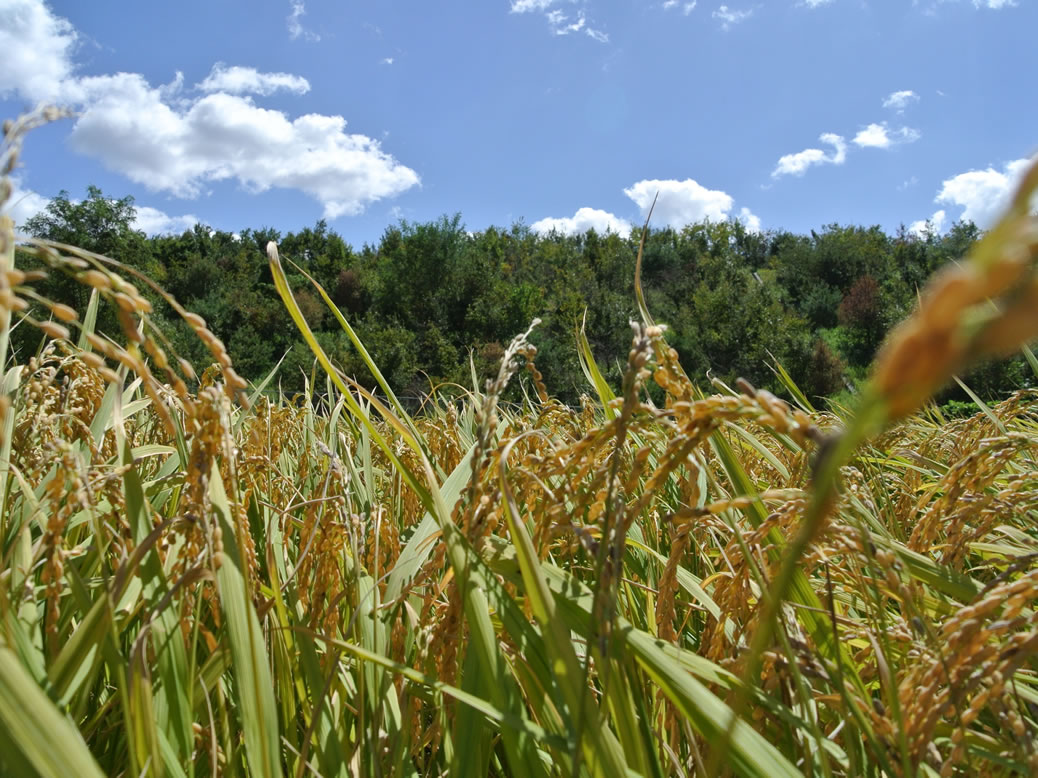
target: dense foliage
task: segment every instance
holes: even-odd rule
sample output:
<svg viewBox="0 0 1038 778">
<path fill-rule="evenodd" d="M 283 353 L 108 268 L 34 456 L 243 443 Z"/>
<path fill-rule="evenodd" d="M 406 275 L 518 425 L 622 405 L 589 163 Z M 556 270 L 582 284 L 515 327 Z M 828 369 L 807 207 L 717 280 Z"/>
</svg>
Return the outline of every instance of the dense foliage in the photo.
<svg viewBox="0 0 1038 778">
<path fill-rule="evenodd" d="M 80 202 L 63 192 L 26 226 L 28 233 L 115 257 L 155 279 L 189 310 L 199 313 L 224 343 L 240 374 L 258 381 L 285 357 L 277 379 L 288 392 L 299 391 L 313 367 L 313 356 L 286 321 L 262 252 L 268 240 L 278 240 L 282 254 L 313 277 L 351 321 L 397 392 L 413 401 L 445 382 L 472 388 L 470 357 L 481 382 L 494 371 L 506 344 L 536 316 L 544 321 L 531 337 L 548 390 L 573 405 L 587 386 L 575 356 L 575 331 L 585 322 L 587 336 L 608 380 L 617 381 L 628 351 L 627 322 L 636 316 L 633 280 L 639 234 L 540 235 L 521 225 L 469 233 L 458 216 L 424 224 L 401 223 L 387 228 L 378 244 L 354 249 L 324 223 L 285 236 L 272 229 L 247 229 L 236 235 L 199 226 L 180 235 L 148 238 L 133 229 L 133 198 L 112 200 L 93 187 Z M 779 362 L 811 398 L 854 392 L 886 331 L 914 307 L 920 285 L 936 268 L 962 255 L 979 235 L 972 223 L 958 223 L 945 235 L 886 234 L 882 229 L 832 225 L 809 235 L 749 232 L 737 221 L 649 231 L 644 252 L 643 282 L 649 308 L 670 330 L 669 339 L 693 380 L 707 386 L 706 374 L 731 382 L 739 375 L 779 392 L 781 388 L 768 366 Z M 287 265 L 289 280 L 304 313 L 333 361 L 370 388 L 375 384 L 364 363 L 303 274 Z M 995 399 L 1024 384 L 1031 372 L 1020 358 L 976 369 L 966 381 L 982 398 Z M 159 306 L 173 343 L 191 359 L 203 359 L 202 347 L 170 309 Z M 86 301 L 82 288 L 59 277 L 45 283 L 43 293 L 81 310 Z M 26 327 L 12 335 L 22 355 L 35 352 L 39 336 Z M 114 334 L 118 328 L 114 313 L 102 311 L 98 331 Z"/>
</svg>

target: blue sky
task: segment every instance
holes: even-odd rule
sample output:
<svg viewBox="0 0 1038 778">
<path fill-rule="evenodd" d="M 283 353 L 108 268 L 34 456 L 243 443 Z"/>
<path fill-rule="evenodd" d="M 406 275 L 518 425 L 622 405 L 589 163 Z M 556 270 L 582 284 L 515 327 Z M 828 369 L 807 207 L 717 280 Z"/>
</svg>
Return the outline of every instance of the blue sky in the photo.
<svg viewBox="0 0 1038 778">
<path fill-rule="evenodd" d="M 281 0 L 156 3 L 67 0 L 0 0 L 0 107 L 7 118 L 46 100 L 69 106 L 78 114 L 31 134 L 16 174 L 12 213 L 22 221 L 63 188 L 79 198 L 92 183 L 112 197 L 134 195 L 145 231 L 178 231 L 196 220 L 224 230 L 269 226 L 290 232 L 324 219 L 354 245 L 377 241 L 386 225 L 460 212 L 470 231 L 521 220 L 539 230 L 625 229 L 640 223 L 658 190 L 655 225 L 733 218 L 759 229 L 809 230 L 830 223 L 920 227 L 927 218 L 940 231 L 962 216 L 988 225 L 1038 144 L 1038 61 L 1032 55 L 1038 12 L 1029 0 L 988 0 L 712 2 L 561 0 L 495 0 L 440 2 Z"/>
</svg>

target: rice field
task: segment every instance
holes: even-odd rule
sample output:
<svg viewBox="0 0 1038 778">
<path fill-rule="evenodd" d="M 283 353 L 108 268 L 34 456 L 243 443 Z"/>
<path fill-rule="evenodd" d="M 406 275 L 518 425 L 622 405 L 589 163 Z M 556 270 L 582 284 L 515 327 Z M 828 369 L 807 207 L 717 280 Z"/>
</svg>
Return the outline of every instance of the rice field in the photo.
<svg viewBox="0 0 1038 778">
<path fill-rule="evenodd" d="M 382 386 L 377 395 L 355 384 L 327 359 L 296 305 L 273 243 L 267 258 L 286 313 L 312 348 L 318 367 L 304 397 L 281 396 L 275 374 L 254 383 L 242 379 L 206 323 L 117 259 L 33 239 L 18 246 L 49 269 L 26 273 L 15 266 L 15 235 L 3 220 L 0 303 L 0 775 L 476 776 L 926 776 L 1038 774 L 1038 391 L 1025 389 L 967 419 L 946 420 L 927 398 L 968 364 L 1022 348 L 1038 334 L 1038 223 L 1026 205 L 1038 182 L 1035 166 L 1006 215 L 967 259 L 932 278 L 916 313 L 889 335 L 858 408 L 819 411 L 776 364 L 791 402 L 746 384 L 702 386 L 688 377 L 641 297 L 622 386 L 607 385 L 581 332 L 573 350 L 589 382 L 580 408 L 566 407 L 547 394 L 526 332 L 506 349 L 497 378 L 458 397 L 431 396 L 419 413 L 408 414 L 343 316 L 317 288 Z M 172 306 L 208 348 L 210 365 L 181 361 L 150 316 L 156 305 Z M 93 290 L 87 310 L 72 310 L 33 291 L 43 272 L 61 273 Z M 48 340 L 24 362 L 9 355 L 8 335 L 13 326 L 38 328 Z M 118 312 L 124 338 L 111 341 L 93 331 L 100 305 Z M 11 127 L 4 153 L 16 157 L 20 127 Z M 518 382 L 524 402 L 505 402 L 505 388 Z"/>
</svg>

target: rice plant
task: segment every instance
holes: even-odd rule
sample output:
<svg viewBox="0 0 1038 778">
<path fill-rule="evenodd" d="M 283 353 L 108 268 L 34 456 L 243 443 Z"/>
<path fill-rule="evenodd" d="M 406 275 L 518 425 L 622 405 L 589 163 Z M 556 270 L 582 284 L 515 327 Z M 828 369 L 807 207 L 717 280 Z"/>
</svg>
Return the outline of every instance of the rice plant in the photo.
<svg viewBox="0 0 1038 778">
<path fill-rule="evenodd" d="M 572 776 L 663 775 L 819 776 L 1022 775 L 1038 773 L 1038 538 L 1037 393 L 1027 389 L 966 419 L 947 421 L 927 398 L 969 362 L 1020 347 L 1038 334 L 1038 223 L 1026 205 L 1038 182 L 1035 166 L 1007 214 L 963 263 L 936 275 L 913 316 L 890 335 L 859 408 L 843 415 L 815 410 L 777 364 L 794 404 L 746 384 L 699 386 L 688 377 L 641 297 L 622 385 L 607 384 L 581 331 L 574 352 L 589 381 L 581 408 L 566 407 L 547 393 L 527 331 L 506 348 L 497 377 L 457 399 L 432 394 L 420 413 L 408 414 L 345 317 L 315 285 L 381 387 L 372 393 L 342 374 L 322 350 L 291 294 L 276 245 L 268 246 L 269 268 L 286 310 L 322 368 L 302 398 L 278 394 L 275 374 L 253 384 L 241 378 L 205 322 L 119 260 L 36 239 L 16 244 L 47 269 L 20 271 L 9 219 L 0 233 L 0 773 L 16 775 Z M 195 366 L 180 358 L 151 316 L 156 305 L 170 306 L 206 346 L 212 362 Z M 43 297 L 33 288 L 44 273 L 63 274 L 91 289 L 90 305 L 80 312 Z M 7 354 L 12 327 L 35 327 L 46 337 L 38 353 L 24 360 Z M 117 313 L 123 338 L 101 338 L 93 329 L 100 305 Z M 9 173 L 30 119 L 6 127 L 4 162 Z M 518 381 L 523 403 L 506 403 L 505 388 Z"/>
</svg>

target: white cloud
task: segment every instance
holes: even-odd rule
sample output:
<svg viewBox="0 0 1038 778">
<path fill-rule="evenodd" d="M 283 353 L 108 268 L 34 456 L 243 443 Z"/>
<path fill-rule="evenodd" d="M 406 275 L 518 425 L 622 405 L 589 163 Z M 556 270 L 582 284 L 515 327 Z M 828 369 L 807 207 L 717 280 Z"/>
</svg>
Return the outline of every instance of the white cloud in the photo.
<svg viewBox="0 0 1038 778">
<path fill-rule="evenodd" d="M 812 9 L 822 6 L 830 4 L 834 1 L 832 0 L 802 0 L 804 1 L 800 4 Z"/>
<path fill-rule="evenodd" d="M 299 91 L 309 84 L 295 75 L 259 73 L 250 68 L 215 66 L 203 86 L 219 91 L 188 99 L 180 94 L 183 78 L 179 73 L 171 84 L 154 88 L 141 74 L 127 73 L 76 78 L 68 54 L 77 35 L 68 23 L 53 16 L 41 0 L 8 0 L 0 17 L 14 25 L 0 25 L 0 30 L 16 29 L 17 33 L 62 60 L 42 78 L 25 63 L 33 64 L 30 56 L 15 46 L 0 49 L 0 82 L 5 92 L 15 91 L 26 99 L 61 98 L 74 104 L 79 112 L 69 140 L 75 150 L 102 161 L 107 167 L 152 190 L 169 192 L 180 197 L 196 197 L 213 181 L 234 180 L 253 194 L 275 187 L 302 191 L 321 203 L 326 218 L 358 213 L 371 203 L 398 194 L 420 184 L 418 174 L 383 151 L 378 140 L 345 131 L 347 121 L 342 117 L 308 113 L 293 119 L 282 112 L 258 107 L 251 97 L 230 92 L 287 88 Z"/>
<path fill-rule="evenodd" d="M 741 23 L 749 18 L 753 15 L 753 9 L 741 10 L 729 9 L 727 5 L 721 5 L 718 9 L 712 12 L 712 18 L 717 19 L 721 22 L 721 26 L 723 30 L 727 31 L 734 25 Z"/>
<path fill-rule="evenodd" d="M 667 0 L 662 5 L 662 9 L 666 11 L 676 8 L 680 6 L 683 15 L 688 16 L 697 7 L 697 1 L 687 2 L 682 3 L 677 0 Z"/>
<path fill-rule="evenodd" d="M 290 38 L 293 40 L 303 37 L 308 40 L 316 41 L 320 41 L 320 36 L 304 28 L 301 22 L 301 17 L 306 14 L 305 3 L 301 0 L 291 0 L 290 4 L 292 9 L 286 20 Z"/>
<path fill-rule="evenodd" d="M 662 5 L 663 10 L 669 10 L 679 5 L 679 0 L 665 0 Z"/>
<path fill-rule="evenodd" d="M 940 191 L 935 199 L 936 203 L 959 207 L 963 209 L 958 219 L 972 221 L 983 229 L 991 227 L 1007 204 L 1021 178 L 1033 161 L 1025 158 L 1006 163 L 1001 172 L 989 166 L 986 170 L 974 170 L 956 175 L 944 181 Z"/>
<path fill-rule="evenodd" d="M 882 103 L 882 107 L 895 109 L 898 113 L 902 113 L 909 104 L 920 101 L 920 96 L 911 90 L 896 91 L 887 96 Z"/>
<path fill-rule="evenodd" d="M 823 164 L 831 164 L 840 165 L 844 163 L 846 158 L 846 143 L 842 136 L 832 133 L 823 133 L 819 138 L 822 142 L 833 146 L 832 154 L 826 154 L 822 149 L 812 148 L 806 149 L 800 152 L 785 155 L 781 157 L 771 175 L 774 179 L 786 175 L 803 176 L 810 167 Z"/>
<path fill-rule="evenodd" d="M 181 234 L 185 231 L 190 230 L 199 220 L 194 215 L 170 216 L 161 210 L 147 206 L 135 206 L 136 217 L 133 225 L 134 229 L 142 231 L 148 235 L 169 234 Z"/>
<path fill-rule="evenodd" d="M 775 169 L 772 173 L 772 177 L 776 178 L 782 175 L 789 175 L 802 176 L 808 168 L 814 165 L 833 161 L 822 149 L 810 148 L 800 152 L 788 154 L 781 157 Z"/>
<path fill-rule="evenodd" d="M 733 198 L 723 191 L 706 189 L 693 179 L 679 180 L 642 180 L 625 189 L 624 193 L 637 204 L 644 218 L 658 193 L 652 219 L 676 228 L 708 219 L 712 221 L 726 221 L 733 204 Z"/>
<path fill-rule="evenodd" d="M 0 97 L 16 92 L 32 102 L 56 101 L 63 97 L 63 86 L 71 79 L 73 71 L 71 56 L 76 46 L 77 35 L 72 25 L 65 19 L 54 15 L 38 0 L 5 0 L 0 7 Z"/>
<path fill-rule="evenodd" d="M 761 232 L 761 222 L 759 217 L 754 214 L 747 207 L 742 207 L 737 218 L 745 226 L 748 231 L 757 233 Z"/>
<path fill-rule="evenodd" d="M 586 19 L 583 13 L 579 13 L 574 21 L 570 23 L 568 16 L 562 12 L 557 10 L 547 12 L 546 17 L 553 34 L 559 36 L 567 35 L 573 32 L 578 32 L 584 28 L 586 23 Z"/>
<path fill-rule="evenodd" d="M 310 91 L 310 85 L 306 78 L 287 73 L 262 73 L 251 67 L 235 66 L 228 67 L 223 63 L 215 63 L 209 75 L 196 87 L 207 92 L 224 92 L 232 94 L 257 94 L 265 97 L 279 90 L 284 90 L 300 94 L 304 94 Z"/>
<path fill-rule="evenodd" d="M 387 57 L 382 59 L 381 59 L 379 64 L 388 65 L 393 65 L 395 60 L 393 57 Z"/>
<path fill-rule="evenodd" d="M 565 235 L 580 235 L 593 228 L 597 233 L 603 234 L 610 231 L 623 235 L 627 235 L 631 229 L 630 223 L 606 211 L 582 206 L 573 217 L 551 218 L 544 218 L 532 224 L 530 229 L 545 235 L 553 230 Z"/>
<path fill-rule="evenodd" d="M 890 130 L 885 122 L 882 123 L 871 123 L 865 129 L 858 132 L 852 141 L 858 146 L 864 148 L 878 148 L 885 149 L 897 144 L 914 142 L 921 137 L 920 133 L 916 130 L 905 126 L 895 130 Z"/>
<path fill-rule="evenodd" d="M 234 179 L 251 192 L 262 192 L 272 187 L 301 190 L 320 202 L 328 219 L 361 212 L 367 204 L 402 192 L 420 183 L 417 174 L 381 150 L 379 142 L 363 135 L 346 133 L 344 117 L 309 114 L 290 120 L 283 112 L 256 107 L 251 98 L 215 92 L 182 107 L 165 104 L 160 93 L 136 74 L 122 74 L 83 80 L 83 87 L 91 100 L 72 130 L 71 143 L 76 150 L 102 160 L 106 166 L 153 190 L 168 191 L 180 197 L 197 197 L 207 182 Z"/>
<path fill-rule="evenodd" d="M 1006 8 L 1016 7 L 1018 4 L 1017 0 L 971 0 L 974 8 L 981 9 L 985 8 L 993 10 L 998 10 Z M 931 0 L 924 8 L 924 13 L 929 16 L 936 16 L 938 7 L 943 4 L 952 0 Z M 913 5 L 920 5 L 920 0 L 913 0 Z"/>
<path fill-rule="evenodd" d="M 564 36 L 574 33 L 582 32 L 589 37 L 598 42 L 605 43 L 609 42 L 609 35 L 603 31 L 589 26 L 586 13 L 582 10 L 577 10 L 574 16 L 555 7 L 561 4 L 566 0 L 512 0 L 510 7 L 510 13 L 518 14 L 529 13 L 541 13 L 548 23 L 551 34 L 557 36 Z M 568 0 L 571 5 L 576 0 Z"/>
<path fill-rule="evenodd" d="M 909 232 L 925 239 L 928 234 L 939 235 L 943 230 L 946 218 L 946 213 L 943 209 L 935 212 L 929 219 L 916 221 L 911 224 L 908 229 Z"/>
<path fill-rule="evenodd" d="M 718 222 L 734 218 L 743 224 L 751 232 L 761 232 L 761 221 L 748 207 L 742 207 L 737 214 L 732 214 L 733 198 L 723 191 L 707 189 L 693 179 L 677 180 L 646 179 L 635 183 L 622 191 L 638 206 L 642 219 L 647 217 L 652 207 L 652 221 L 679 230 L 687 225 L 705 221 Z M 606 211 L 583 206 L 571 217 L 541 219 L 530 226 L 535 232 L 546 233 L 555 230 L 565 235 L 581 234 L 592 228 L 599 232 L 613 231 L 623 235 L 629 234 L 633 226 L 629 222 Z"/>
<path fill-rule="evenodd" d="M 853 140 L 855 144 L 861 147 L 868 147 L 885 148 L 889 146 L 891 141 L 888 136 L 886 127 L 883 125 L 872 123 L 865 129 L 857 133 Z"/>
<path fill-rule="evenodd" d="M 23 188 L 21 179 L 17 176 L 10 176 L 12 191 L 6 202 L 2 204 L 2 209 L 14 222 L 17 228 L 23 227 L 26 221 L 41 212 L 45 210 L 51 200 L 30 189 Z"/>
<path fill-rule="evenodd" d="M 510 12 L 515 13 L 538 12 L 543 11 L 549 8 L 557 2 L 557 0 L 514 0 L 511 4 Z"/>
</svg>

